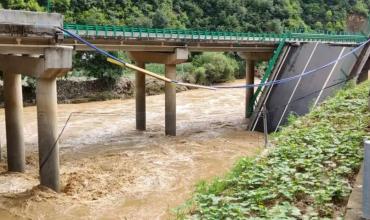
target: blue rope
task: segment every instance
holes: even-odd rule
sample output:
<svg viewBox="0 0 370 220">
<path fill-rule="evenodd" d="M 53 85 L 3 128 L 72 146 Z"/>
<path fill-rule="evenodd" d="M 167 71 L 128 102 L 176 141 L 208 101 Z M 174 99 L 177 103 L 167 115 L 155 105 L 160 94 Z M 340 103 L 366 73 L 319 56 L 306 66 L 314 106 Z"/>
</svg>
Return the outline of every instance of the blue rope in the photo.
<svg viewBox="0 0 370 220">
<path fill-rule="evenodd" d="M 211 88 L 218 89 L 227 89 L 246 88 L 250 88 L 264 86 L 271 86 L 286 83 L 292 81 L 301 77 L 304 77 L 312 74 L 318 71 L 326 68 L 345 58 L 354 53 L 363 47 L 368 43 L 370 43 L 370 39 L 368 40 L 357 47 L 352 49 L 351 51 L 345 54 L 337 59 L 330 62 L 322 66 L 303 73 L 301 74 L 286 78 L 278 80 L 271 81 L 263 83 L 253 84 L 247 84 L 231 86 L 211 86 Z M 112 55 L 106 51 L 97 47 L 84 39 L 78 35 L 58 26 L 57 28 L 86 45 L 102 54 L 119 62 L 123 64 L 127 64 L 128 63 Z M 180 84 L 183 82 L 175 81 L 177 80 L 173 80 L 171 81 L 176 84 Z M 190 84 L 188 85 L 192 85 L 199 86 L 195 84 Z"/>
<path fill-rule="evenodd" d="M 128 63 L 116 57 L 104 50 L 97 47 L 91 43 L 84 39 L 80 36 L 65 29 L 60 27 L 56 27 L 59 29 L 72 37 L 76 39 L 82 43 L 93 49 L 106 56 L 123 64 L 127 64 Z"/>
</svg>

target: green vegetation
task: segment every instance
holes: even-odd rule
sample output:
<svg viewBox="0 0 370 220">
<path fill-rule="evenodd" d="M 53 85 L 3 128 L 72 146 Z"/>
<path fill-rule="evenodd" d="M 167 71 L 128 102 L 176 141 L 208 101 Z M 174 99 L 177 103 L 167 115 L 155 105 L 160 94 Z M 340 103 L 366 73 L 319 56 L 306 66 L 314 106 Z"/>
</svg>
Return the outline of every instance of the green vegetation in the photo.
<svg viewBox="0 0 370 220">
<path fill-rule="evenodd" d="M 204 84 L 219 83 L 224 82 L 235 79 L 235 73 L 239 72 L 239 67 L 237 62 L 233 59 L 221 53 L 203 53 L 205 54 L 195 56 L 192 61 L 193 68 L 190 70 L 190 74 L 194 76 L 196 83 L 200 84 Z"/>
<path fill-rule="evenodd" d="M 133 26 L 163 28 L 161 27 L 206 29 L 210 30 L 255 32 L 268 31 L 280 32 L 285 28 L 303 28 L 307 30 L 324 29 L 330 31 L 344 31 L 347 15 L 353 13 L 368 16 L 370 5 L 370 0 L 335 0 L 331 1 L 319 0 L 211 0 L 204 1 L 188 0 L 107 0 L 100 1 L 91 0 L 51 0 L 51 11 L 63 13 L 67 22 L 74 22 L 84 24 L 111 24 Z M 36 11 L 47 10 L 47 0 L 4 0 L 0 2 L 4 8 L 15 9 L 24 9 Z"/>
<path fill-rule="evenodd" d="M 127 69 L 123 69 L 119 66 L 110 63 L 106 61 L 106 57 L 102 55 L 91 52 L 87 52 L 83 53 L 76 53 L 73 60 L 74 74 L 72 75 L 81 75 L 90 77 L 110 79 L 116 79 L 122 75 L 123 71 L 128 71 Z M 122 52 L 118 53 L 114 51 L 112 54 L 123 59 L 127 59 L 126 54 Z"/>
<path fill-rule="evenodd" d="M 368 110 L 368 98 L 370 81 L 361 85 L 345 89 L 306 116 L 299 118 L 290 118 L 290 123 L 274 136 L 274 147 L 267 155 L 254 159 L 244 158 L 240 160 L 229 174 L 224 178 L 219 178 L 208 184 L 204 182 L 200 183 L 194 198 L 179 213 L 179 217 L 190 215 L 196 219 L 243 219 L 247 218 L 256 219 L 319 219 L 323 218 L 332 219 L 343 214 L 343 208 L 351 191 L 351 184 L 362 160 L 363 152 L 363 139 L 368 133 L 364 132 L 370 120 L 370 114 Z"/>
<path fill-rule="evenodd" d="M 221 53 L 205 53 L 201 55 L 196 55 L 192 58 L 190 63 L 177 66 L 177 71 L 182 80 L 193 83 L 206 84 L 210 84 L 224 82 L 238 78 L 243 75 L 239 73 L 244 64 L 239 59 L 239 62 L 233 57 L 229 55 Z M 120 67 L 104 61 L 105 57 L 101 55 L 96 55 L 93 53 L 76 53 L 74 61 L 74 76 L 85 76 L 99 78 L 103 78 L 109 80 L 114 80 L 123 74 L 128 75 L 133 75 L 132 71 L 127 69 L 123 69 Z M 165 71 L 164 65 L 158 64 L 147 64 L 145 69 L 164 75 Z M 114 55 L 124 60 L 129 60 L 126 54 L 122 52 L 119 53 L 115 52 Z"/>
</svg>

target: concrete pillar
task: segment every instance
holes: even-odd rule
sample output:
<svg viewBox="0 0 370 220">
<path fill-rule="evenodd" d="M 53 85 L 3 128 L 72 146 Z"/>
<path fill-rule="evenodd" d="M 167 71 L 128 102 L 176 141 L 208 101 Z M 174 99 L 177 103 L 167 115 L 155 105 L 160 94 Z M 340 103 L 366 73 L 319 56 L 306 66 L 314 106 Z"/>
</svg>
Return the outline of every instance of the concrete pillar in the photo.
<svg viewBox="0 0 370 220">
<path fill-rule="evenodd" d="M 255 66 L 255 62 L 252 60 L 246 60 L 246 84 L 254 84 L 254 78 Z M 249 106 L 252 101 L 252 98 L 254 94 L 254 88 L 252 87 L 253 88 L 248 87 L 247 89 L 246 87 L 246 110 L 245 117 L 248 118 L 252 115 L 251 109 L 249 109 Z"/>
<path fill-rule="evenodd" d="M 145 82 L 145 74 L 138 72 L 136 72 L 135 86 L 136 108 L 136 129 L 142 131 L 146 130 L 146 103 Z M 141 62 L 136 62 L 137 67 L 145 68 L 145 63 Z"/>
<path fill-rule="evenodd" d="M 176 136 L 176 88 L 175 84 L 166 82 L 165 85 L 165 134 L 171 136 Z M 165 76 L 170 79 L 176 79 L 176 64 L 166 64 L 165 67 Z"/>
<path fill-rule="evenodd" d="M 5 112 L 6 129 L 7 147 L 8 170 L 14 172 L 24 172 L 25 168 L 25 155 L 24 142 L 23 119 L 23 106 L 21 74 L 4 73 L 4 90 Z"/>
<path fill-rule="evenodd" d="M 40 78 L 37 82 L 36 94 L 37 108 L 38 131 L 39 153 L 40 175 L 40 179 L 41 185 L 48 187 L 58 192 L 60 188 L 59 181 L 59 152 L 57 140 L 57 100 L 56 79 L 46 79 Z"/>
</svg>

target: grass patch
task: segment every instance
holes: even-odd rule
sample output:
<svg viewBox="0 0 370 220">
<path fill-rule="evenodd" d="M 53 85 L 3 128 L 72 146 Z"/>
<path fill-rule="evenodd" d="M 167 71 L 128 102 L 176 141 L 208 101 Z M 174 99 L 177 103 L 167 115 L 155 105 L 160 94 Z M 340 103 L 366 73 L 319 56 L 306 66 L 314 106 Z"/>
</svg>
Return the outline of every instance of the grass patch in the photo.
<svg viewBox="0 0 370 220">
<path fill-rule="evenodd" d="M 203 182 L 198 185 L 194 198 L 177 211 L 177 218 L 182 219 L 186 218 L 199 219 L 317 219 L 330 219 L 341 217 L 344 213 L 344 209 L 352 188 L 354 177 L 360 166 L 363 155 L 363 140 L 368 134 L 365 130 L 370 120 L 370 115 L 368 111 L 368 96 L 370 83 L 366 82 L 358 86 L 351 86 L 338 92 L 336 96 L 330 99 L 307 115 L 299 118 L 291 118 L 289 124 L 273 136 L 273 142 L 275 146 L 267 155 L 252 159 L 248 158 L 242 158 L 224 178 L 218 178 L 210 183 Z"/>
</svg>

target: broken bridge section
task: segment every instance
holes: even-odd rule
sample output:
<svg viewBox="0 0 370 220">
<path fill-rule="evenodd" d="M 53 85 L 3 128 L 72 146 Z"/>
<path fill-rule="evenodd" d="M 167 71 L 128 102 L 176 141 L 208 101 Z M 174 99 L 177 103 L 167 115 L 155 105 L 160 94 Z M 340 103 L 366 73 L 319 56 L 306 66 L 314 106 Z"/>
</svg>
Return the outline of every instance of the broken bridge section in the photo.
<svg viewBox="0 0 370 220">
<path fill-rule="evenodd" d="M 290 114 L 301 116 L 309 112 L 309 110 L 315 107 L 332 95 L 339 89 L 343 87 L 348 80 L 359 77 L 363 72 L 369 57 L 369 43 L 360 49 L 352 53 L 350 52 L 357 46 L 355 45 L 339 45 L 316 42 L 311 43 L 291 44 L 286 46 L 280 56 L 268 81 L 278 80 L 293 77 L 298 77 L 285 83 L 265 87 L 257 102 L 254 112 L 250 118 L 249 129 L 253 131 L 263 131 L 263 117 L 262 108 L 266 105 L 267 115 L 267 124 L 268 132 L 274 132 L 278 130 L 280 126 L 285 125 Z M 332 64 L 311 74 L 300 76 L 302 74 L 323 66 L 334 61 L 337 61 Z M 343 59 L 337 60 L 348 53 L 351 53 Z"/>
</svg>

